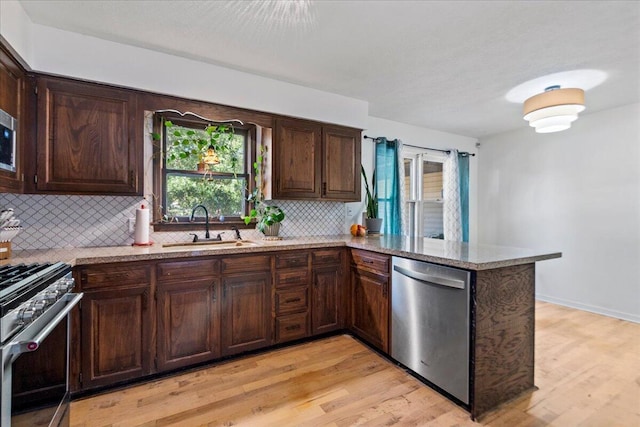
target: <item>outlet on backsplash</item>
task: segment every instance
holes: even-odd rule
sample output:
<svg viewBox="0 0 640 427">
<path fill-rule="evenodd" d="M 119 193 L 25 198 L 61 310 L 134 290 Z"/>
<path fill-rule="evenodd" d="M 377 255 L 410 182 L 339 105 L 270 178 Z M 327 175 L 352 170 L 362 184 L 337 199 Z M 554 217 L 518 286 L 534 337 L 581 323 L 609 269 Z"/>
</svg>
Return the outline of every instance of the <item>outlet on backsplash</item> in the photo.
<svg viewBox="0 0 640 427">
<path fill-rule="evenodd" d="M 135 222 L 136 222 L 134 217 L 129 217 L 127 223 L 128 221 L 128 231 L 130 234 L 134 233 L 135 229 Z"/>
</svg>

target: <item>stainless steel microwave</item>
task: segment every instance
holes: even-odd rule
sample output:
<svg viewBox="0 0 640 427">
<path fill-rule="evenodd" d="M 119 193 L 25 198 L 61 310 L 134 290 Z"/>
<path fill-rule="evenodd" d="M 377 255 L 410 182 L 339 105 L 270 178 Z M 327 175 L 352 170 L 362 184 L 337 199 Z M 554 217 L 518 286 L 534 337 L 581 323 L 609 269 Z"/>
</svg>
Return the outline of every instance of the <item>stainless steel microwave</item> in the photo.
<svg viewBox="0 0 640 427">
<path fill-rule="evenodd" d="M 17 120 L 3 110 L 0 110 L 0 169 L 7 170 L 12 172 L 16 171 L 16 141 Z"/>
</svg>

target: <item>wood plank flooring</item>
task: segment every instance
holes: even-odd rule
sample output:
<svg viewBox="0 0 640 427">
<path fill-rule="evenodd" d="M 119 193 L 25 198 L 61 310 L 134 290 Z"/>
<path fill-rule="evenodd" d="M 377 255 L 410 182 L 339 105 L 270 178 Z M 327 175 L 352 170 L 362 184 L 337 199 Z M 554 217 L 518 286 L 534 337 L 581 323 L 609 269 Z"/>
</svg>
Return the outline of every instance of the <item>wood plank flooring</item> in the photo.
<svg viewBox="0 0 640 427">
<path fill-rule="evenodd" d="M 640 426 L 640 325 L 542 302 L 536 302 L 536 368 L 535 383 L 540 388 L 486 415 L 477 423 L 470 420 L 468 413 L 418 381 L 350 336 L 338 336 L 223 363 L 196 371 L 73 402 L 71 409 L 71 427 L 96 426 L 349 426 L 359 425 L 380 426 L 595 426 Z"/>
</svg>

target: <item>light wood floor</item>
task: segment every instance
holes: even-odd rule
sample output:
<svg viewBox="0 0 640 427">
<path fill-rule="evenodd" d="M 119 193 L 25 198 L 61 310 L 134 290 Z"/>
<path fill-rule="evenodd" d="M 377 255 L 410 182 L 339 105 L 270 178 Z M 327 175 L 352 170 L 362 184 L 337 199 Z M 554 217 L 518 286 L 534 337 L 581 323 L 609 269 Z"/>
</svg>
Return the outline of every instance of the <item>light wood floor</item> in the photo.
<svg viewBox="0 0 640 427">
<path fill-rule="evenodd" d="M 349 336 L 339 336 L 228 362 L 212 367 L 90 398 L 72 402 L 71 427 L 92 426 L 325 426 L 369 425 L 374 426 L 583 426 L 640 426 L 640 325 L 538 301 L 536 308 L 536 385 L 540 388 L 484 416 L 478 424 L 470 420 L 469 414 Z"/>
</svg>

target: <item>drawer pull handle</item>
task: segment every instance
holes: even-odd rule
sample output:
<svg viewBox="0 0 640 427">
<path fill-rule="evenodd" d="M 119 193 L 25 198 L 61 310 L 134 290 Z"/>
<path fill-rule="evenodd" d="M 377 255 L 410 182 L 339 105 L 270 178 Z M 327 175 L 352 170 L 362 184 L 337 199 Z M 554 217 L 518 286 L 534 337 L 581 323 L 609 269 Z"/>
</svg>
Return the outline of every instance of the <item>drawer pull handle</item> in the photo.
<svg viewBox="0 0 640 427">
<path fill-rule="evenodd" d="M 290 303 L 297 302 L 301 301 L 301 298 L 299 297 L 295 298 L 290 298 L 285 300 L 285 303 Z"/>
<path fill-rule="evenodd" d="M 295 324 L 297 325 L 293 325 L 285 327 L 285 330 L 290 331 L 296 330 L 301 328 L 301 325 L 299 324 Z"/>
</svg>

